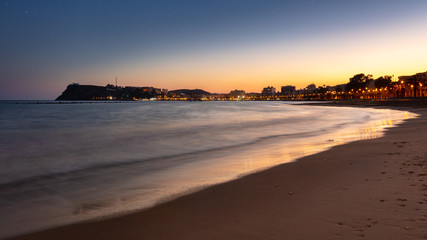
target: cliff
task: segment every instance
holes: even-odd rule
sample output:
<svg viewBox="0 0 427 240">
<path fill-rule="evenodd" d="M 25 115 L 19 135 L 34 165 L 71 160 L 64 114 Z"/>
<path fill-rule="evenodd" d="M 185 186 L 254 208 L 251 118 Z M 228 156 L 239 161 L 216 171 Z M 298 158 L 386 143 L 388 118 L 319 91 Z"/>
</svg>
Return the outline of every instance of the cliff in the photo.
<svg viewBox="0 0 427 240">
<path fill-rule="evenodd" d="M 69 84 L 66 89 L 56 100 L 128 100 L 147 99 L 159 96 L 163 93 L 160 89 L 149 87 L 116 87 L 112 85 L 102 86 L 87 85 Z"/>
</svg>

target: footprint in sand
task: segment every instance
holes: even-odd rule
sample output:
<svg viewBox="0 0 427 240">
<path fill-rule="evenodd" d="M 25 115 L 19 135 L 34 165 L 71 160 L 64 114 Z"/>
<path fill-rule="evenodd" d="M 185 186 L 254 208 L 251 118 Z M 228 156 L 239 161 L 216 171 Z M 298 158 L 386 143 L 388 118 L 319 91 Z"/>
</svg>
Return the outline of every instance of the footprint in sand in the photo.
<svg viewBox="0 0 427 240">
<path fill-rule="evenodd" d="M 395 200 L 399 201 L 407 201 L 407 199 L 401 198 L 399 198 Z"/>
</svg>

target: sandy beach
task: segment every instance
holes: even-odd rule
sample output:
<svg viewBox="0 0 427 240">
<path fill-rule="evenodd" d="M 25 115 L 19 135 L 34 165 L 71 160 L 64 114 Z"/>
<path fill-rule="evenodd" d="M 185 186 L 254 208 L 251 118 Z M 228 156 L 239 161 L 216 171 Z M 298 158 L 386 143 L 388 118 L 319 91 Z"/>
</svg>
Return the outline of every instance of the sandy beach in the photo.
<svg viewBox="0 0 427 240">
<path fill-rule="evenodd" d="M 377 102 L 372 104 L 360 103 L 355 104 L 406 110 L 420 114 L 418 118 L 409 120 L 399 126 L 388 130 L 385 136 L 377 139 L 361 141 L 334 147 L 328 151 L 302 158 L 295 162 L 282 165 L 229 182 L 205 189 L 130 215 L 94 222 L 77 224 L 17 237 L 12 239 L 176 239 L 427 239 L 427 233 L 427 106 L 425 102 L 412 103 L 408 102 Z"/>
</svg>

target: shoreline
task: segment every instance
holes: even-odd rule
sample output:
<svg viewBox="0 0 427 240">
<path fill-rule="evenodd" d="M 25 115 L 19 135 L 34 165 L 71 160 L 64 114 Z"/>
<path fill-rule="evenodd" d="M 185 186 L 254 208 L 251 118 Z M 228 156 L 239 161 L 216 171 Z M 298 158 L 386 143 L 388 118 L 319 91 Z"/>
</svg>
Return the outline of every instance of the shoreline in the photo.
<svg viewBox="0 0 427 240">
<path fill-rule="evenodd" d="M 407 108 L 399 101 L 400 106 L 386 106 L 387 108 L 410 111 L 420 114 L 419 118 L 409 120 L 397 127 L 386 130 L 385 137 L 369 140 L 358 141 L 334 147 L 327 151 L 301 158 L 294 162 L 281 165 L 228 182 L 205 189 L 130 215 L 95 222 L 81 223 L 17 237 L 10 239 L 208 239 L 281 239 L 286 236 L 292 239 L 313 239 L 354 238 L 367 237 L 375 239 L 389 238 L 387 239 L 422 238 L 427 236 L 427 227 L 423 227 L 427 218 L 427 205 L 426 186 L 425 167 L 427 154 L 422 148 L 426 144 L 423 134 L 427 128 L 427 104 L 422 104 L 417 108 Z M 328 107 L 340 104 L 327 103 Z M 390 189 L 390 184 L 400 187 Z"/>
</svg>

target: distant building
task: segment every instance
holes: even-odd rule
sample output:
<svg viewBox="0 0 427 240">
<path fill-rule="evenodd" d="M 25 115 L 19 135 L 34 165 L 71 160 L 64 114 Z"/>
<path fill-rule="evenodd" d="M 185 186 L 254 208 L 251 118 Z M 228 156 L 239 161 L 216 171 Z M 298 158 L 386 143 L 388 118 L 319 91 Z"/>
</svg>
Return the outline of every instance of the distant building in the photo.
<svg viewBox="0 0 427 240">
<path fill-rule="evenodd" d="M 309 93 L 313 93 L 317 91 L 316 85 L 315 84 L 311 84 L 307 86 L 307 90 Z"/>
<path fill-rule="evenodd" d="M 340 92 L 344 92 L 346 89 L 346 85 L 348 84 L 341 84 L 337 85 L 333 88 L 335 88 L 334 91 Z"/>
<path fill-rule="evenodd" d="M 245 91 L 243 90 L 237 90 L 237 89 L 233 91 L 229 91 L 231 92 L 228 94 L 230 98 L 244 99 L 245 97 Z"/>
<path fill-rule="evenodd" d="M 399 81 L 399 82 L 403 83 L 408 82 L 412 79 L 414 79 L 414 78 L 420 81 L 425 82 L 427 81 L 427 72 L 421 72 L 423 73 L 418 73 L 414 75 L 408 76 L 400 76 L 398 77 Z"/>
<path fill-rule="evenodd" d="M 217 93 L 213 93 L 215 94 L 212 94 L 210 99 L 212 100 L 219 101 L 227 100 L 229 98 L 229 94 Z"/>
<path fill-rule="evenodd" d="M 255 100 L 259 99 L 260 95 L 260 93 L 246 93 L 245 95 L 245 99 L 250 100 Z"/>
<path fill-rule="evenodd" d="M 367 89 L 371 90 L 375 89 L 375 81 L 373 79 L 369 79 L 366 81 L 366 85 Z"/>
<path fill-rule="evenodd" d="M 427 72 L 423 72 L 408 76 L 398 76 L 400 88 L 400 94 L 398 94 L 402 97 L 423 97 L 427 96 Z"/>
<path fill-rule="evenodd" d="M 330 92 L 332 92 L 336 91 L 336 86 L 325 86 L 325 89 Z"/>
<path fill-rule="evenodd" d="M 116 91 L 117 90 L 116 86 L 112 85 L 113 84 L 109 84 L 106 86 L 106 90 L 109 91 Z"/>
<path fill-rule="evenodd" d="M 286 95 L 295 95 L 296 93 L 296 87 L 294 86 L 288 85 L 286 86 L 282 86 L 281 89 L 281 94 Z"/>
<path fill-rule="evenodd" d="M 265 96 L 274 96 L 276 94 L 276 90 L 273 86 L 269 86 L 265 88 L 264 88 L 262 92 L 262 95 Z"/>
</svg>

